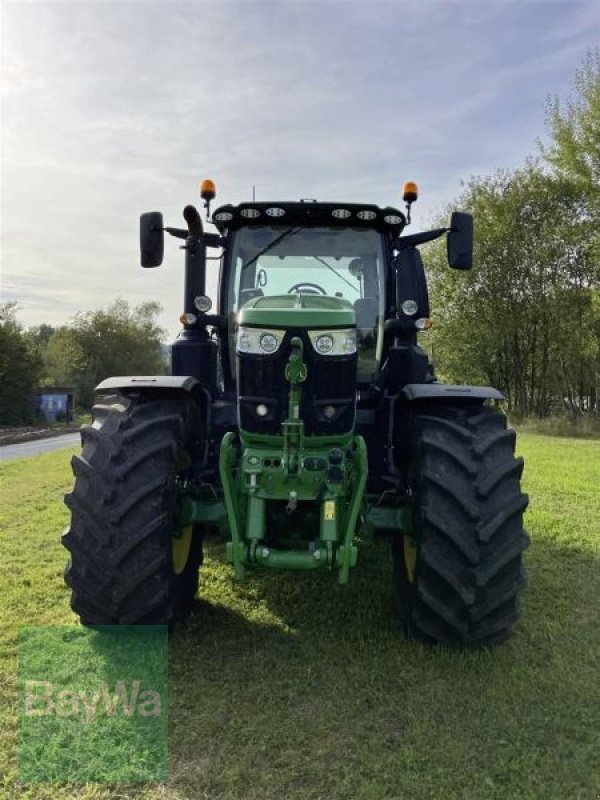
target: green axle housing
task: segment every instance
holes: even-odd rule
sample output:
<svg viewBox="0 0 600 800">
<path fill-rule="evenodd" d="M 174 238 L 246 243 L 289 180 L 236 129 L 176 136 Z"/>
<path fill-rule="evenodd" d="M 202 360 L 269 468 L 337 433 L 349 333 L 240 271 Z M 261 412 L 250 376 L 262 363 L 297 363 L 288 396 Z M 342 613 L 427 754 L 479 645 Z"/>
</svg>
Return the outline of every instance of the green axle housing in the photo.
<svg viewBox="0 0 600 800">
<path fill-rule="evenodd" d="M 239 446 L 234 434 L 225 435 L 221 446 L 220 473 L 232 536 L 227 551 L 238 578 L 243 576 L 247 564 L 290 569 L 339 569 L 339 581 L 346 584 L 350 567 L 356 564 L 357 550 L 352 541 L 362 507 L 367 475 L 366 447 L 362 438 L 354 434 L 355 400 L 345 396 L 343 384 L 339 395 L 321 401 L 323 424 L 314 413 L 309 433 L 301 410 L 314 408 L 315 397 L 306 393 L 332 369 L 353 388 L 356 374 L 356 321 L 353 306 L 343 299 L 300 294 L 251 299 L 238 315 L 237 347 L 240 421 Z"/>
</svg>

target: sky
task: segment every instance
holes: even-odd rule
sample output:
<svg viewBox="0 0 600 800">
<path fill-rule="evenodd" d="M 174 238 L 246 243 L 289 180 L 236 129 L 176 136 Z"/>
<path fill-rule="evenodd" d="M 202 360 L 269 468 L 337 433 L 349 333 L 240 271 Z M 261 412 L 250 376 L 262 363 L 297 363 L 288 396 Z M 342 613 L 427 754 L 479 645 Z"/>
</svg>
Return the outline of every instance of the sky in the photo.
<svg viewBox="0 0 600 800">
<path fill-rule="evenodd" d="M 370 0 L 194 0 L 88 0 L 4 1 L 0 2 L 2 84 L 0 221 L 1 301 L 17 301 L 22 325 L 64 324 L 77 313 L 107 306 L 119 296 L 132 304 L 157 299 L 164 308 L 159 319 L 171 339 L 179 328 L 183 286 L 183 257 L 177 240 L 167 238 L 163 267 L 144 271 L 139 265 L 139 213 L 161 209 L 169 226 L 183 226 L 182 209 L 189 202 L 199 205 L 198 181 L 209 176 L 217 185 L 217 204 L 250 200 L 255 185 L 258 200 L 313 198 L 400 206 L 402 183 L 417 180 L 421 195 L 413 210 L 413 231 L 423 228 L 460 195 L 463 180 L 518 166 L 537 151 L 537 139 L 544 136 L 545 107 L 549 96 L 567 97 L 586 52 L 600 43 L 600 1 L 516 0 Z M 210 261 L 209 284 L 213 294 L 217 261 Z"/>
</svg>

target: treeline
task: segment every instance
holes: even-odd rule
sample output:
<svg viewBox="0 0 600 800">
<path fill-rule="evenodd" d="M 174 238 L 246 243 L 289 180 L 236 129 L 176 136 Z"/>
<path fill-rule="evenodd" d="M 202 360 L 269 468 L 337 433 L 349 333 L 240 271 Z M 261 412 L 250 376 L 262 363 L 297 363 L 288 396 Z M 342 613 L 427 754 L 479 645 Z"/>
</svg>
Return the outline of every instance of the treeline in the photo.
<svg viewBox="0 0 600 800">
<path fill-rule="evenodd" d="M 0 425 L 21 425 L 35 422 L 35 410 L 32 400 L 34 393 L 49 385 L 74 388 L 76 408 L 83 411 L 90 410 L 93 400 L 93 389 L 102 379 L 114 375 L 139 374 L 164 374 L 168 369 L 163 353 L 164 331 L 157 325 L 157 318 L 161 310 L 160 304 L 153 302 L 143 303 L 131 309 L 125 301 L 118 300 L 108 308 L 77 314 L 70 324 L 58 327 L 43 325 L 26 330 L 18 323 L 16 303 L 0 304 Z"/>
<path fill-rule="evenodd" d="M 448 270 L 441 248 L 425 254 L 430 276 L 434 325 L 430 343 L 440 377 L 449 381 L 487 383 L 505 391 L 510 409 L 517 415 L 544 417 L 558 412 L 600 414 L 600 53 L 590 55 L 576 78 L 574 97 L 562 105 L 557 99 L 547 107 L 548 142 L 536 160 L 529 160 L 522 169 L 499 172 L 492 177 L 472 179 L 452 206 L 472 211 L 476 226 L 475 269 L 464 274 Z"/>
</svg>

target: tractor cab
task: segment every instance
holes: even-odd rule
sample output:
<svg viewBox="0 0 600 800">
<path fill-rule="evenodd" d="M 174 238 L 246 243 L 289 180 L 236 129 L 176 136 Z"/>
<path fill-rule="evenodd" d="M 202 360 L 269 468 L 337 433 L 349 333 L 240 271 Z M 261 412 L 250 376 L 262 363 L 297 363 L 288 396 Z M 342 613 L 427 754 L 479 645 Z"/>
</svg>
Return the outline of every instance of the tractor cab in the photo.
<svg viewBox="0 0 600 800">
<path fill-rule="evenodd" d="M 390 252 L 390 235 L 404 225 L 404 215 L 396 209 L 380 209 L 374 206 L 311 202 L 293 203 L 254 203 L 220 207 L 211 217 L 226 239 L 220 287 L 220 312 L 227 317 L 229 336 L 227 352 L 223 354 L 223 371 L 235 381 L 235 348 L 237 319 L 242 308 L 254 298 L 301 294 L 305 296 L 338 298 L 351 305 L 355 312 L 358 365 L 356 379 L 358 385 L 370 385 L 380 367 L 383 347 L 386 293 L 386 265 Z"/>
</svg>

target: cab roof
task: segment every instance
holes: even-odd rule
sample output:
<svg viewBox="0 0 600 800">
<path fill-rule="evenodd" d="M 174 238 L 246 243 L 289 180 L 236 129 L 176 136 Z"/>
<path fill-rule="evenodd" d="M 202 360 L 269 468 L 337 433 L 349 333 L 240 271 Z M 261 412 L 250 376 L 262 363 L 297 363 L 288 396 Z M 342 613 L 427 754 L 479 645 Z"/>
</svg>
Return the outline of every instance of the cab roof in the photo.
<svg viewBox="0 0 600 800">
<path fill-rule="evenodd" d="M 221 233 L 228 230 L 249 226 L 310 226 L 371 228 L 398 236 L 406 224 L 406 218 L 402 211 L 391 207 L 381 208 L 375 205 L 337 202 L 320 202 L 313 200 L 295 201 L 248 202 L 237 205 L 222 205 L 213 212 L 211 220 Z"/>
</svg>

